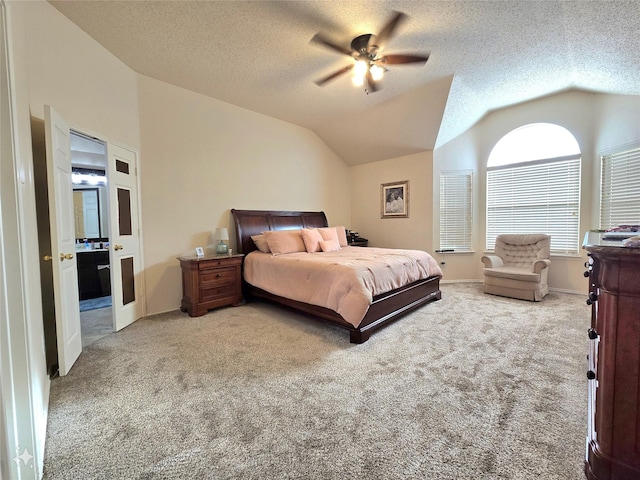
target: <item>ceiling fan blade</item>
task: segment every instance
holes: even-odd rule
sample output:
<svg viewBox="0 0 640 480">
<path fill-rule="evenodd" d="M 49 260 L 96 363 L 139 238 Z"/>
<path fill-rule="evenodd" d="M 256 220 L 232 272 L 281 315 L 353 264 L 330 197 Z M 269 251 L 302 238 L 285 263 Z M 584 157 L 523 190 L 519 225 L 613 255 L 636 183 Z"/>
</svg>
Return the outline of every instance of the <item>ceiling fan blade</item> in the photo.
<svg viewBox="0 0 640 480">
<path fill-rule="evenodd" d="M 354 64 L 351 64 L 327 76 L 315 81 L 316 85 L 321 86 L 322 86 L 328 82 L 341 75 L 348 72 L 349 71 L 354 67 Z"/>
<path fill-rule="evenodd" d="M 326 47 L 339 53 L 351 56 L 353 51 L 343 46 L 337 44 L 331 40 L 319 33 L 318 33 L 311 39 L 311 43 L 316 43 Z"/>
<path fill-rule="evenodd" d="M 389 20 L 375 37 L 374 41 L 379 50 L 382 50 L 386 44 L 389 40 L 394 34 L 399 24 L 403 22 L 407 17 L 407 15 L 401 12 L 395 11 Z"/>
<path fill-rule="evenodd" d="M 369 69 L 366 75 L 367 87 L 366 89 L 367 93 L 374 93 L 382 88 L 381 87 L 376 81 L 374 81 L 371 73 Z"/>
<path fill-rule="evenodd" d="M 429 58 L 430 54 L 428 53 L 425 55 L 418 55 L 398 54 L 386 55 L 380 58 L 379 62 L 390 65 L 397 64 L 426 63 Z"/>
</svg>

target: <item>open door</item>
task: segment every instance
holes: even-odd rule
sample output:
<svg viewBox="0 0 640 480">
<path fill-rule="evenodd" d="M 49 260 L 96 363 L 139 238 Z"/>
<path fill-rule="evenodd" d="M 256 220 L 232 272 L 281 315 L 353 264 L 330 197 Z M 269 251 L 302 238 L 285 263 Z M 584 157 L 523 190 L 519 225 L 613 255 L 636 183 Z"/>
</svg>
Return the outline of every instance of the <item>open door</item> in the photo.
<svg viewBox="0 0 640 480">
<path fill-rule="evenodd" d="M 142 317 L 143 313 L 141 293 L 140 252 L 140 235 L 138 207 L 137 170 L 137 159 L 135 153 L 122 147 L 108 143 L 108 166 L 107 170 L 110 202 L 110 243 L 112 296 L 114 323 L 114 330 L 118 331 Z"/>
<path fill-rule="evenodd" d="M 81 328 L 79 310 L 78 284 L 75 241 L 75 231 L 71 173 L 72 173 L 69 140 L 70 128 L 51 106 L 45 105 L 45 135 L 51 245 L 51 254 L 44 259 L 52 261 L 53 273 L 54 298 L 59 371 L 60 377 L 67 374 L 82 351 Z"/>
</svg>

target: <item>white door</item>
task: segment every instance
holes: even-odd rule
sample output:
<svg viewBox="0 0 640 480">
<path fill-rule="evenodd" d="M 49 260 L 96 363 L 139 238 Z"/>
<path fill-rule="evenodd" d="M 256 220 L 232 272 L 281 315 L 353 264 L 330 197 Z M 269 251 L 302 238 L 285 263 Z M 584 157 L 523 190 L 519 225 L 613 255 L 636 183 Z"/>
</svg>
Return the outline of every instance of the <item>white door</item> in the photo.
<svg viewBox="0 0 640 480">
<path fill-rule="evenodd" d="M 110 202 L 110 254 L 112 295 L 114 330 L 118 331 L 142 317 L 143 313 L 142 284 L 140 264 L 140 243 L 138 205 L 137 170 L 137 160 L 136 153 L 117 145 L 108 144 L 108 166 L 107 170 Z"/>
<path fill-rule="evenodd" d="M 45 105 L 45 127 L 47 175 L 51 239 L 55 311 L 59 370 L 61 377 L 67 374 L 82 351 L 81 327 L 80 323 L 78 285 L 75 243 L 75 226 L 69 138 L 70 130 L 67 124 L 50 106 Z"/>
</svg>

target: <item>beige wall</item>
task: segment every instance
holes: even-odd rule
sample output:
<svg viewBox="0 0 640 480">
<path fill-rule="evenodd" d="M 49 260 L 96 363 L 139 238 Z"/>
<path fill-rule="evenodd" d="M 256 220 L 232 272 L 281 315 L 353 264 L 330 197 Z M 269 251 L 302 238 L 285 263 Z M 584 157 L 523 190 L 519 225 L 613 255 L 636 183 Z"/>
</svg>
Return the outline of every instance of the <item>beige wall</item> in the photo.
<svg viewBox="0 0 640 480">
<path fill-rule="evenodd" d="M 599 154 L 602 150 L 629 144 L 640 141 L 640 97 L 597 94 L 578 91 L 570 91 L 490 113 L 471 129 L 434 152 L 434 219 L 435 245 L 439 245 L 438 198 L 438 186 L 440 171 L 450 169 L 474 169 L 474 228 L 473 245 L 475 253 L 464 255 L 446 254 L 445 280 L 482 279 L 482 265 L 480 260 L 485 248 L 486 162 L 491 150 L 500 138 L 513 129 L 526 124 L 537 122 L 555 123 L 566 128 L 576 137 L 582 152 L 582 175 L 580 231 L 585 232 L 592 228 L 597 228 L 598 208 L 598 184 Z M 588 284 L 582 274 L 586 255 L 581 251 L 579 256 L 571 257 L 553 256 L 549 277 L 550 288 L 578 292 L 585 292 Z"/>
<path fill-rule="evenodd" d="M 135 149 L 139 148 L 138 107 L 137 96 L 137 75 L 48 3 L 40 0 L 31 2 L 11 2 L 23 20 L 27 38 L 27 48 L 25 60 L 27 64 L 31 115 L 40 119 L 44 119 L 44 105 L 49 104 L 64 118 L 71 127 L 113 142 L 127 145 Z"/>
<path fill-rule="evenodd" d="M 348 225 L 350 221 L 349 175 L 347 166 L 312 131 L 142 76 L 139 81 L 139 93 L 142 147 L 141 154 L 141 196 L 144 244 L 147 314 L 178 309 L 181 297 L 181 282 L 180 269 L 176 257 L 182 254 L 193 254 L 195 247 L 212 245 L 211 232 L 217 227 L 228 227 L 232 238 L 234 234 L 230 209 L 324 210 L 331 225 Z M 235 237 L 230 244 L 235 249 Z"/>
<path fill-rule="evenodd" d="M 432 223 L 433 225 L 432 154 L 430 150 L 420 153 L 368 164 L 355 166 L 350 168 L 351 184 L 351 214 L 352 222 L 349 228 L 356 230 L 369 241 L 369 246 L 418 249 L 433 251 Z M 381 219 L 381 184 L 409 180 L 409 218 Z"/>
</svg>

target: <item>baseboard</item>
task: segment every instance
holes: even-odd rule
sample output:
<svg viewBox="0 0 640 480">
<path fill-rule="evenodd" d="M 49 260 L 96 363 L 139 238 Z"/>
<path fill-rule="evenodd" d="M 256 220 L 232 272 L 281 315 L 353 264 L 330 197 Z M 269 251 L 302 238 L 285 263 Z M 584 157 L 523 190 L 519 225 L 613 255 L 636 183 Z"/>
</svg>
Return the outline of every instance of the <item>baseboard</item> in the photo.
<svg viewBox="0 0 640 480">
<path fill-rule="evenodd" d="M 444 284 L 448 283 L 452 284 L 459 283 L 483 283 L 483 281 L 482 280 L 474 279 L 466 279 L 450 280 L 446 280 L 442 279 L 439 284 Z"/>
<path fill-rule="evenodd" d="M 581 295 L 586 295 L 588 292 L 581 290 L 576 291 L 574 290 L 566 289 L 556 288 L 548 287 L 551 292 L 563 293 Z"/>
<path fill-rule="evenodd" d="M 565 293 L 569 294 L 584 295 L 589 292 L 581 290 L 576 291 L 576 290 L 557 288 L 549 287 L 550 292 Z M 442 284 L 470 283 L 478 283 L 482 284 L 484 280 L 470 279 L 448 280 L 442 280 L 439 282 Z"/>
</svg>

